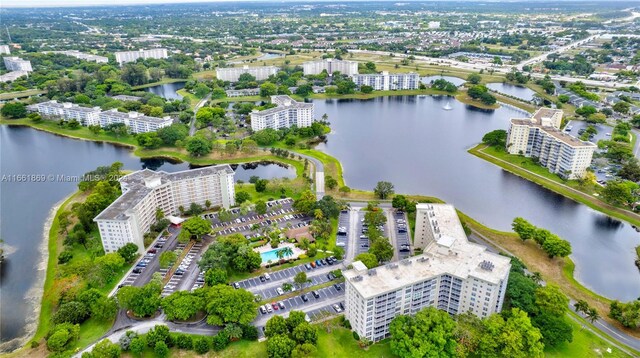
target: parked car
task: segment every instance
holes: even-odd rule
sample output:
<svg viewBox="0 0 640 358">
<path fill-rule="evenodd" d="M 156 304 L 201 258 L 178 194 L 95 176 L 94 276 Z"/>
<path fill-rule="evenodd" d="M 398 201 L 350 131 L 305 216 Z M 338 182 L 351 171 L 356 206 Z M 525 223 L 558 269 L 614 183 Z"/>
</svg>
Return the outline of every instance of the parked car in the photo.
<svg viewBox="0 0 640 358">
<path fill-rule="evenodd" d="M 342 312 L 342 309 L 336 304 L 333 305 L 334 310 L 338 313 Z"/>
<path fill-rule="evenodd" d="M 281 309 L 285 309 L 285 305 L 284 305 L 283 301 L 279 301 L 278 304 L 279 308 Z"/>
<path fill-rule="evenodd" d="M 259 278 L 261 282 L 265 282 L 266 280 L 267 279 L 263 276 L 265 275 L 261 275 Z"/>
<path fill-rule="evenodd" d="M 142 268 L 138 267 L 137 267 L 135 268 L 134 268 L 132 272 L 138 274 L 142 272 Z"/>
<path fill-rule="evenodd" d="M 334 288 L 338 291 L 341 291 L 342 288 L 341 287 L 339 284 L 334 284 Z"/>
<path fill-rule="evenodd" d="M 283 289 L 279 287 L 275 289 L 277 290 L 275 291 L 279 294 L 277 295 L 283 295 L 284 293 Z"/>
<path fill-rule="evenodd" d="M 240 287 L 239 283 L 238 282 L 234 282 L 233 285 L 233 286 L 235 289 L 239 289 Z"/>
<path fill-rule="evenodd" d="M 312 269 L 311 265 L 307 263 L 306 265 L 305 263 L 305 267 L 307 270 L 311 270 Z"/>
<path fill-rule="evenodd" d="M 266 280 L 270 280 L 270 275 L 267 273 L 265 273 L 264 276 Z"/>
<path fill-rule="evenodd" d="M 308 298 L 306 294 L 303 294 L 299 297 L 301 298 L 303 302 L 307 302 L 308 300 Z"/>
<path fill-rule="evenodd" d="M 315 291 L 311 291 L 312 294 L 316 299 L 320 297 L 319 293 L 318 292 L 314 290 Z"/>
<path fill-rule="evenodd" d="M 315 267 L 317 266 L 315 262 L 311 262 L 310 264 L 313 268 L 317 268 Z"/>
</svg>

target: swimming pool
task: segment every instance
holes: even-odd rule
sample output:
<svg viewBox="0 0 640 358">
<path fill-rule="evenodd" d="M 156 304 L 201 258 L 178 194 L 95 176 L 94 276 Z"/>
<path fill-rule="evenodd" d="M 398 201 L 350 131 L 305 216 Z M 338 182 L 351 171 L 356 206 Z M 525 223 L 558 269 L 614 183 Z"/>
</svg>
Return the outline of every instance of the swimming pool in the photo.
<svg viewBox="0 0 640 358">
<path fill-rule="evenodd" d="M 284 249 L 285 248 L 279 248 L 273 250 L 267 251 L 260 254 L 260 255 L 262 259 L 262 263 L 266 263 L 269 261 L 273 262 L 277 262 L 279 259 L 277 255 L 277 252 Z"/>
</svg>

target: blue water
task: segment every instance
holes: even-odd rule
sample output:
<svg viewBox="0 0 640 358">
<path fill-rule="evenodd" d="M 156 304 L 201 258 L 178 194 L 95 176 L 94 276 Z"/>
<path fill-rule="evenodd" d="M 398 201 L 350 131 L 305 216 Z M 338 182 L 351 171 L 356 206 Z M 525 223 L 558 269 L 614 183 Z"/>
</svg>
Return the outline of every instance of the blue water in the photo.
<svg viewBox="0 0 640 358">
<path fill-rule="evenodd" d="M 262 259 L 262 263 L 266 263 L 269 261 L 275 262 L 279 260 L 278 255 L 277 257 L 277 252 L 285 248 L 280 248 L 261 253 L 260 255 Z"/>
</svg>

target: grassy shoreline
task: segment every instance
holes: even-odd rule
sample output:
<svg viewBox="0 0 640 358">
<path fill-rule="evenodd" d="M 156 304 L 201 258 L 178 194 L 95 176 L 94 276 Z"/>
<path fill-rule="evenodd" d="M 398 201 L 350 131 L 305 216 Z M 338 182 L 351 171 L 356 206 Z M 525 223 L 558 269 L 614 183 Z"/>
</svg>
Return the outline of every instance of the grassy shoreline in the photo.
<svg viewBox="0 0 640 358">
<path fill-rule="evenodd" d="M 173 83 L 180 82 L 186 82 L 190 79 L 183 79 L 167 78 L 163 78 L 163 79 L 159 81 L 131 87 L 132 90 L 138 90 L 156 86 L 160 85 Z"/>
</svg>

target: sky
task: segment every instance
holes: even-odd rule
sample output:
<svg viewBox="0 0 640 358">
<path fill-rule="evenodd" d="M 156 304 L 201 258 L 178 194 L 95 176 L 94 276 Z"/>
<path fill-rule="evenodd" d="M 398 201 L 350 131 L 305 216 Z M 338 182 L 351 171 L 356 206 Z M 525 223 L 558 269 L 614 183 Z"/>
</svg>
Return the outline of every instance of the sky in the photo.
<svg viewBox="0 0 640 358">
<path fill-rule="evenodd" d="M 234 0 L 0 0 L 0 7 L 45 7 L 68 6 L 79 6 L 102 5 L 121 5 L 144 4 L 180 3 L 209 2 L 228 2 Z"/>
</svg>

